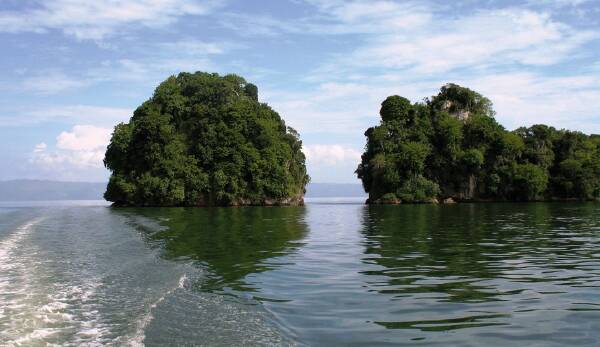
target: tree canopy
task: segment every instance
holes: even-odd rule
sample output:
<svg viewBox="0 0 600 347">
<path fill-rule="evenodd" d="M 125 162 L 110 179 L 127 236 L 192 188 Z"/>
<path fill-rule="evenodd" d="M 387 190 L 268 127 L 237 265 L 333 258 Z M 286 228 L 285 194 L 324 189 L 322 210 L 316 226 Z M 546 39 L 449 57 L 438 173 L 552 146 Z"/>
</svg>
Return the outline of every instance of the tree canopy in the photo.
<svg viewBox="0 0 600 347">
<path fill-rule="evenodd" d="M 306 172 L 305 159 L 298 133 L 286 125 L 279 115 L 266 104 L 258 102 L 258 88 L 237 75 L 222 75 L 197 72 L 171 76 L 157 87 L 152 97 L 137 108 L 129 122 L 118 124 L 115 128 L 104 159 L 105 166 L 112 172 L 105 194 L 106 199 L 120 205 L 151 206 L 187 206 L 301 204 L 309 178 Z"/>
<path fill-rule="evenodd" d="M 490 100 L 470 89 L 452 83 L 442 87 L 438 95 L 413 104 L 407 99 L 396 95 L 388 97 L 381 105 L 381 123 L 365 132 L 367 143 L 360 163 L 356 171 L 371 202 L 429 202 L 437 199 L 450 197 L 457 200 L 510 200 L 517 201 L 567 199 L 589 200 L 600 198 L 600 136 L 565 130 L 560 130 L 544 125 L 535 125 L 508 131 L 494 119 L 494 112 Z"/>
</svg>

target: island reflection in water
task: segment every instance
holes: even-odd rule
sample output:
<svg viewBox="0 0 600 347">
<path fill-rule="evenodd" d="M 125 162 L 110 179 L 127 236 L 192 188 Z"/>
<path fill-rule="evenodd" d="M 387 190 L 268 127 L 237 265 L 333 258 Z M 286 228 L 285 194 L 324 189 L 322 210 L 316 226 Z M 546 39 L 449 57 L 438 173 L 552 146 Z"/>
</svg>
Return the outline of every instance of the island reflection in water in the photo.
<svg viewBox="0 0 600 347">
<path fill-rule="evenodd" d="M 162 248 L 161 256 L 168 260 L 193 261 L 207 269 L 206 275 L 197 285 L 201 291 L 220 291 L 224 289 L 232 289 L 238 291 L 255 291 L 245 280 L 246 276 L 270 270 L 279 265 L 274 258 L 286 255 L 302 245 L 301 240 L 307 233 L 307 227 L 303 220 L 305 213 L 304 208 L 269 208 L 248 207 L 244 208 L 174 208 L 132 209 L 127 211 L 159 221 L 163 229 L 157 232 L 147 228 L 142 228 L 151 244 L 158 242 Z"/>
<path fill-rule="evenodd" d="M 310 345 L 345 344 L 369 345 L 426 342 L 431 344 L 440 343 L 503 345 L 509 342 L 572 344 L 594 344 L 600 341 L 600 206 L 596 204 L 470 204 L 447 206 L 416 205 L 396 206 L 365 206 L 357 204 L 322 204 L 296 208 L 143 209 L 134 212 L 161 222 L 164 230 L 147 233 L 147 239 L 160 244 L 162 257 L 169 260 L 192 261 L 209 273 L 195 284 L 194 291 L 225 292 L 239 297 L 256 299 L 302 342 Z"/>
</svg>

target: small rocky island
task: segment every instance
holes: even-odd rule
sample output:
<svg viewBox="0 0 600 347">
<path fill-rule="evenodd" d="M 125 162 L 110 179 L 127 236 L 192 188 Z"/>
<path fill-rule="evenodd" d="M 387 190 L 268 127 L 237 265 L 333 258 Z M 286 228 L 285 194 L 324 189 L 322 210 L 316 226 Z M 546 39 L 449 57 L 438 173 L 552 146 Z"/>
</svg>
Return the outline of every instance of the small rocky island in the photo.
<svg viewBox="0 0 600 347">
<path fill-rule="evenodd" d="M 390 96 L 382 104 L 380 112 L 381 124 L 368 129 L 365 133 L 367 144 L 356 172 L 369 196 L 368 204 L 428 203 L 464 201 L 526 201 L 549 200 L 597 200 L 600 196 L 600 136 L 565 130 L 560 130 L 544 125 L 534 125 L 507 132 L 495 119 L 491 101 L 473 90 L 453 84 L 449 84 L 442 87 L 438 95 L 414 104 L 400 96 Z"/>
<path fill-rule="evenodd" d="M 104 159 L 105 166 L 112 172 L 104 197 L 118 206 L 231 206 L 254 205 L 301 205 L 309 178 L 306 171 L 304 155 L 298 133 L 286 125 L 280 116 L 266 104 L 258 102 L 258 91 L 256 86 L 235 75 L 220 76 L 214 73 L 183 73 L 169 78 L 157 87 L 152 97 L 136 109 L 130 121 L 116 125 Z"/>
</svg>

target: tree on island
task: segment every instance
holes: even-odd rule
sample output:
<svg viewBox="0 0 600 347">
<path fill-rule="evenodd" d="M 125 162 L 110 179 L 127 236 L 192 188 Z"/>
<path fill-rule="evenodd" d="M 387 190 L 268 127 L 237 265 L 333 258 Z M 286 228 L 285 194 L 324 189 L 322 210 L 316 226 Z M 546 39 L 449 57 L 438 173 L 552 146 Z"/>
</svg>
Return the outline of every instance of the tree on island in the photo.
<svg viewBox="0 0 600 347">
<path fill-rule="evenodd" d="M 536 125 L 511 131 L 505 130 L 494 118 L 495 113 L 490 100 L 472 90 L 453 84 L 449 84 L 442 87 L 438 95 L 417 103 L 411 103 L 408 99 L 398 96 L 390 96 L 381 104 L 381 124 L 365 131 L 367 142 L 361 162 L 356 170 L 371 203 L 434 202 L 440 199 L 451 198 L 455 200 L 505 200 L 520 201 L 566 199 L 590 200 L 600 198 L 600 136 Z"/>
<path fill-rule="evenodd" d="M 171 76 L 157 87 L 152 97 L 136 109 L 129 123 L 121 123 L 116 126 L 104 159 L 105 166 L 112 172 L 104 197 L 118 205 L 149 206 L 221 206 L 244 205 L 302 205 L 305 186 L 309 180 L 306 170 L 302 144 L 296 131 L 286 125 L 279 115 L 266 104 L 258 102 L 258 88 L 237 75 L 222 75 L 197 72 Z"/>
</svg>

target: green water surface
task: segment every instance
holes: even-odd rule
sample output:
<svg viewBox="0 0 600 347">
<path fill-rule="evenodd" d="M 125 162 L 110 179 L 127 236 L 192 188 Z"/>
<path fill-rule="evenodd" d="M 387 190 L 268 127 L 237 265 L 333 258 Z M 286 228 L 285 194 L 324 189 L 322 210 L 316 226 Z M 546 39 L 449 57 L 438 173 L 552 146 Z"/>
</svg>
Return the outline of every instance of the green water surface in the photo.
<svg viewBox="0 0 600 347">
<path fill-rule="evenodd" d="M 304 207 L 268 208 L 211 208 L 113 209 L 106 207 L 23 207 L 0 212 L 0 264 L 11 271 L 20 260 L 38 273 L 35 256 L 25 257 L 15 245 L 45 253 L 45 265 L 60 274 L 59 259 L 73 268 L 65 279 L 45 278 L 65 291 L 88 278 L 95 278 L 90 303 L 78 297 L 68 303 L 74 312 L 95 311 L 100 323 L 97 336 L 80 333 L 86 318 L 82 314 L 79 325 L 60 323 L 71 328 L 28 340 L 42 345 L 48 341 L 68 345 L 94 341 L 100 344 L 191 345 L 249 345 L 372 346 L 387 345 L 446 346 L 600 346 L 600 205 L 595 203 L 558 203 L 365 206 L 361 204 L 315 201 Z M 0 302 L 0 327 L 11 333 L 0 334 L 0 343 L 14 343 L 18 336 L 38 330 L 19 328 L 22 323 L 6 315 L 20 309 Z M 31 291 L 39 290 L 36 278 L 16 279 L 3 287 L 0 274 L 0 293 L 5 302 L 28 303 L 6 293 L 19 280 Z M 39 226 L 24 234 L 18 226 L 35 219 Z M 80 251 L 68 247 L 76 239 L 87 248 Z"/>
</svg>

